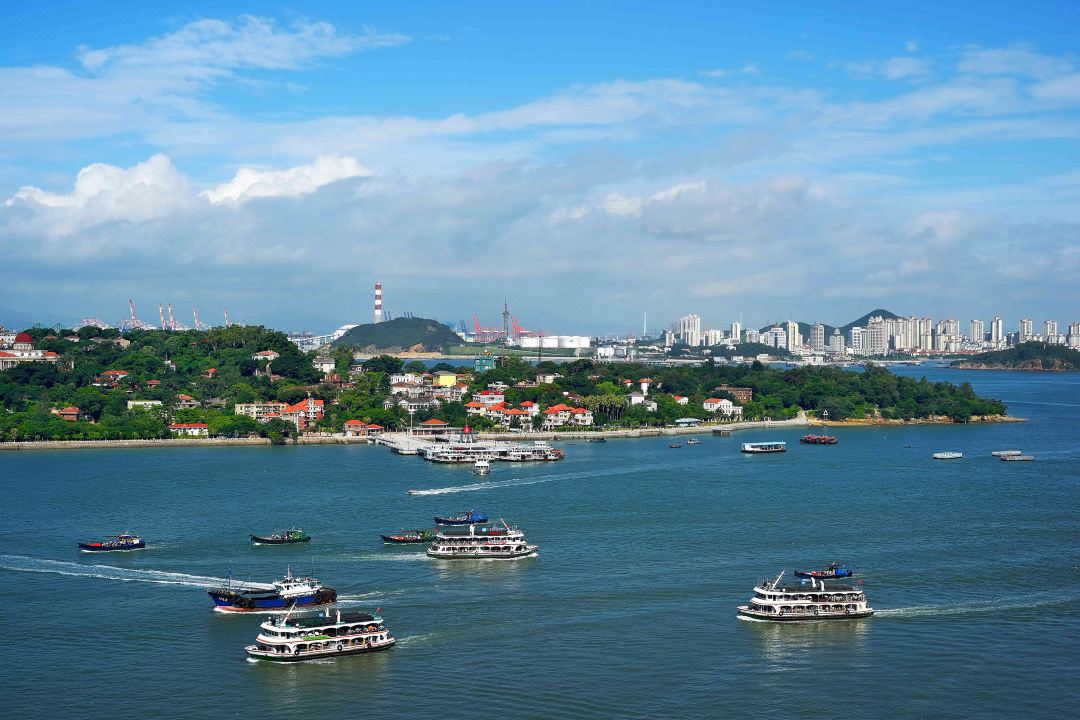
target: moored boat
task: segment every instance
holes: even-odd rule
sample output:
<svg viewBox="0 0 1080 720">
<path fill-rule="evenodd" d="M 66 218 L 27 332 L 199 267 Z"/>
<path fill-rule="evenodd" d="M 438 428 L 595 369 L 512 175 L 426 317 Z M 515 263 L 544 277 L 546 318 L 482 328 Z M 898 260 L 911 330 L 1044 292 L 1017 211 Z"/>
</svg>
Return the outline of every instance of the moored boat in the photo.
<svg viewBox="0 0 1080 720">
<path fill-rule="evenodd" d="M 594 443 L 606 443 L 606 438 L 601 437 L 599 438 L 590 438 L 587 442 Z"/>
<path fill-rule="evenodd" d="M 519 528 L 510 526 L 503 522 L 498 526 L 494 525 L 486 526 L 470 525 L 466 528 L 442 528 L 426 552 L 430 557 L 440 559 L 515 559 L 533 556 L 538 552 L 537 546 L 528 544 L 523 533 Z"/>
<path fill-rule="evenodd" d="M 835 563 L 831 563 L 823 569 L 804 571 L 797 570 L 793 572 L 796 577 L 820 579 L 834 579 L 850 577 L 854 574 L 845 564 Z"/>
<path fill-rule="evenodd" d="M 457 515 L 439 516 L 434 516 L 434 520 L 437 525 L 448 525 L 452 526 L 484 523 L 488 521 L 488 516 L 482 512 L 474 509 Z"/>
<path fill-rule="evenodd" d="M 285 577 L 272 583 L 241 583 L 234 587 L 231 580 L 223 587 L 207 591 L 215 604 L 215 610 L 221 612 L 249 612 L 290 610 L 299 607 L 323 605 L 334 602 L 337 597 L 336 590 L 322 585 L 317 579 L 310 577 L 295 578 L 288 572 Z"/>
<path fill-rule="evenodd" d="M 385 544 L 410 544 L 427 543 L 434 539 L 435 533 L 430 530 L 416 530 L 403 530 L 397 533 L 379 535 Z"/>
<path fill-rule="evenodd" d="M 107 540 L 82 542 L 78 543 L 79 549 L 84 552 L 96 552 L 127 551 L 145 549 L 146 545 L 144 540 L 139 536 L 127 533 L 123 533 Z"/>
<path fill-rule="evenodd" d="M 286 544 L 305 543 L 311 541 L 311 536 L 299 529 L 293 529 L 280 532 L 275 532 L 266 536 L 250 535 L 251 543 L 258 545 L 279 545 Z"/>
<path fill-rule="evenodd" d="M 875 612 L 867 603 L 865 595 L 859 587 L 839 584 L 830 585 L 827 580 L 810 578 L 811 587 L 807 589 L 802 583 L 784 586 L 781 581 L 785 573 L 781 572 L 775 580 L 764 579 L 759 582 L 749 603 L 738 607 L 738 615 L 749 619 L 771 621 L 841 620 L 870 617 Z"/>
<path fill-rule="evenodd" d="M 780 441 L 775 441 L 771 442 L 750 442 L 741 444 L 741 453 L 754 454 L 777 453 L 786 451 L 786 442 Z"/>
<path fill-rule="evenodd" d="M 828 445 L 837 444 L 839 439 L 834 436 L 824 435 L 818 435 L 808 434 L 800 438 L 800 442 L 805 444 Z"/>
<path fill-rule="evenodd" d="M 336 611 L 332 614 L 328 607 L 326 612 L 312 615 L 271 618 L 262 623 L 255 644 L 245 647 L 248 656 L 255 659 L 279 662 L 292 662 L 378 651 L 392 647 L 396 642 L 392 634 L 385 627 L 378 610 L 373 614 Z"/>
</svg>

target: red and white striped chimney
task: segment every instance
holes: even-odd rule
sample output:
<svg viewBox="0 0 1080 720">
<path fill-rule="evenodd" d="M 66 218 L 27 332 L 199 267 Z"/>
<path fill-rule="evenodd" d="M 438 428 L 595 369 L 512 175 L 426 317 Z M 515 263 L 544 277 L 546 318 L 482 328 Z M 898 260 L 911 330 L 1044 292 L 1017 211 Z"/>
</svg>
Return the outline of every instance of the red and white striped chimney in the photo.
<svg viewBox="0 0 1080 720">
<path fill-rule="evenodd" d="M 374 315 L 374 323 L 379 323 L 383 321 L 382 300 L 382 287 L 381 282 L 375 282 Z"/>
</svg>

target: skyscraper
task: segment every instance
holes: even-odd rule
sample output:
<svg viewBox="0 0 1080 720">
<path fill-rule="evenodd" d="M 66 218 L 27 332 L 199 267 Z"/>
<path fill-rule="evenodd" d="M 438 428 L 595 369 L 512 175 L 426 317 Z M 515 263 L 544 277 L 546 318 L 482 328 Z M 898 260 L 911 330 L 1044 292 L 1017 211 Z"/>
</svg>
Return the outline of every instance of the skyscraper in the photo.
<svg viewBox="0 0 1080 720">
<path fill-rule="evenodd" d="M 855 326 L 849 330 L 849 345 L 853 352 L 860 354 L 864 354 L 867 350 L 866 328 Z"/>
<path fill-rule="evenodd" d="M 972 342 L 981 343 L 985 340 L 985 325 L 984 321 L 974 319 L 970 321 L 970 338 Z"/>
<path fill-rule="evenodd" d="M 829 350 L 834 353 L 839 354 L 843 354 L 845 350 L 844 338 L 840 332 L 839 328 L 835 328 L 829 342 Z"/>
<path fill-rule="evenodd" d="M 825 343 L 825 326 L 819 323 L 811 326 L 810 341 L 810 346 L 813 351 L 824 351 L 826 346 Z"/>
<path fill-rule="evenodd" d="M 789 320 L 785 323 L 785 327 L 787 338 L 787 348 L 794 351 L 796 349 L 802 346 L 803 342 L 798 322 Z"/>
<path fill-rule="evenodd" d="M 1053 338 L 1054 338 L 1058 335 L 1057 322 L 1053 320 L 1045 320 L 1043 326 L 1043 331 L 1044 339 L 1048 342 L 1054 342 Z"/>
<path fill-rule="evenodd" d="M 991 323 L 990 340 L 991 343 L 994 348 L 999 348 L 1003 345 L 1005 338 L 1003 328 L 1003 322 L 999 316 L 995 316 Z"/>
<path fill-rule="evenodd" d="M 887 327 L 884 318 L 880 316 L 874 316 L 869 319 L 866 331 L 867 337 L 867 349 L 869 354 L 874 355 L 884 354 L 888 349 L 889 338 L 887 332 Z"/>
<path fill-rule="evenodd" d="M 700 317 L 694 314 L 690 314 L 679 319 L 679 331 L 678 336 L 680 341 L 688 345 L 693 346 L 701 345 L 701 324 Z"/>
<path fill-rule="evenodd" d="M 742 342 L 742 330 L 741 323 L 736 321 L 731 323 L 730 331 L 731 333 L 731 342 L 737 344 Z"/>
<path fill-rule="evenodd" d="M 1026 342 L 1032 339 L 1033 335 L 1033 321 L 1029 318 L 1022 318 L 1019 322 L 1019 342 Z"/>
</svg>

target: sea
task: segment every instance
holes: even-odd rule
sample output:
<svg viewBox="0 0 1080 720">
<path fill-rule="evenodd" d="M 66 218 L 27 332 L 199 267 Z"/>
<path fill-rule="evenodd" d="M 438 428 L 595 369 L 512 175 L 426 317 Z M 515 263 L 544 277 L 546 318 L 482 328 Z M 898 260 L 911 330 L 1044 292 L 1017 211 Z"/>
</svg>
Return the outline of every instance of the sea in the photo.
<svg viewBox="0 0 1080 720">
<path fill-rule="evenodd" d="M 972 384 L 980 394 L 1004 400 L 1023 424 L 837 428 L 837 446 L 799 445 L 800 428 L 744 431 L 672 450 L 668 437 L 563 443 L 565 461 L 531 465 L 495 464 L 490 476 L 392 454 L 380 446 L 233 447 L 0 452 L 0 605 L 4 628 L 0 656 L 0 716 L 15 718 L 714 718 L 815 718 L 842 714 L 862 718 L 1074 718 L 1080 709 L 1080 375 L 963 371 L 921 366 L 895 372 Z M 250 661 L 244 653 L 264 616 L 228 616 L 213 612 L 206 590 L 231 579 L 270 582 L 288 571 L 317 577 L 338 591 L 342 608 L 381 612 L 398 645 L 382 653 L 287 665 Z M 777 624 L 738 620 L 736 612 L 760 579 L 836 561 L 854 568 L 876 615 L 866 620 Z M 519 561 L 434 561 L 418 547 L 383 546 L 380 532 L 431 526 L 433 515 L 475 509 L 522 527 L 540 555 Z M 139 532 L 150 546 L 144 551 L 98 555 L 78 553 L 75 543 L 125 531 Z M 314 537 L 304 546 L 252 546 L 249 534 L 299 527 Z M 740 455 L 741 441 L 787 440 L 785 454 Z M 989 454 L 1001 449 L 1020 449 L 1036 461 L 1006 464 Z M 932 452 L 963 451 L 963 460 L 935 461 Z"/>
</svg>

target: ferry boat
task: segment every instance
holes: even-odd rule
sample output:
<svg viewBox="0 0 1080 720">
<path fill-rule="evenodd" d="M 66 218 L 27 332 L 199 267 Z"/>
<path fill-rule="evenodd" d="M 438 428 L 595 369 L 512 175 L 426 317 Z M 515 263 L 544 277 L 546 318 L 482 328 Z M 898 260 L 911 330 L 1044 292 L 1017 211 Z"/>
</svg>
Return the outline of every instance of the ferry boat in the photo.
<svg viewBox="0 0 1080 720">
<path fill-rule="evenodd" d="M 738 607 L 738 616 L 758 620 L 777 621 L 838 620 L 864 618 L 873 615 L 874 611 L 867 603 L 866 597 L 860 588 L 849 585 L 829 585 L 828 581 L 810 578 L 810 589 L 803 584 L 783 585 L 782 580 L 785 573 L 781 572 L 774 580 L 764 579 L 759 582 L 749 603 Z"/>
<path fill-rule="evenodd" d="M 799 442 L 806 444 L 830 445 L 837 444 L 839 439 L 834 436 L 824 435 L 816 435 L 810 434 L 801 437 Z"/>
<path fill-rule="evenodd" d="M 478 475 L 486 475 L 490 474 L 491 468 L 490 461 L 485 458 L 480 458 L 475 461 L 473 468 L 473 472 Z"/>
<path fill-rule="evenodd" d="M 267 536 L 250 535 L 251 542 L 256 545 L 277 545 L 286 544 L 305 543 L 311 541 L 311 536 L 299 529 L 293 529 L 285 531 L 279 533 L 275 532 Z"/>
<path fill-rule="evenodd" d="M 741 444 L 741 452 L 751 454 L 777 453 L 786 451 L 786 442 L 778 441 L 773 442 L 750 442 Z"/>
<path fill-rule="evenodd" d="M 474 509 L 457 515 L 443 516 L 434 516 L 434 520 L 437 525 L 448 525 L 452 526 L 465 525 L 484 523 L 488 521 L 488 516 L 482 512 Z"/>
<path fill-rule="evenodd" d="M 529 442 L 488 442 L 469 439 L 460 441 L 438 442 L 418 448 L 418 453 L 426 460 L 442 463 L 474 463 L 478 460 L 520 462 L 543 461 L 558 461 L 565 457 L 563 451 L 552 447 L 547 441 L 539 440 Z"/>
<path fill-rule="evenodd" d="M 237 588 L 232 587 L 231 579 L 224 587 L 207 591 L 215 604 L 215 610 L 221 612 L 254 612 L 270 610 L 289 610 L 298 607 L 323 605 L 334 602 L 337 597 L 336 590 L 322 585 L 317 579 L 309 577 L 295 578 L 288 571 L 285 577 L 270 584 L 260 583 L 242 583 Z"/>
<path fill-rule="evenodd" d="M 522 531 L 516 527 L 510 527 L 503 522 L 501 526 L 489 525 L 470 525 L 466 528 L 444 528 L 439 531 L 435 539 L 427 551 L 428 556 L 439 559 L 517 559 L 536 555 L 538 550 L 537 546 L 528 544 Z"/>
<path fill-rule="evenodd" d="M 83 542 L 78 543 L 79 549 L 84 552 L 96 552 L 127 551 L 145 549 L 146 545 L 144 541 L 140 536 L 124 533 L 107 540 Z"/>
<path fill-rule="evenodd" d="M 1030 455 L 1021 455 L 1011 455 L 1001 456 L 999 459 L 1003 461 L 1034 461 L 1034 456 Z"/>
<path fill-rule="evenodd" d="M 393 646 L 396 641 L 392 634 L 385 627 L 378 610 L 373 614 L 335 611 L 332 615 L 328 607 L 325 613 L 305 616 L 269 618 L 260 625 L 260 631 L 254 644 L 246 647 L 247 656 L 254 659 L 281 662 L 295 662 L 384 650 Z"/>
<path fill-rule="evenodd" d="M 686 442 L 687 445 L 696 445 L 700 444 L 700 440 L 694 439 L 688 439 Z"/>
<path fill-rule="evenodd" d="M 821 579 L 833 579 L 851 577 L 854 573 L 844 564 L 832 563 L 822 569 L 818 570 L 804 571 L 797 570 L 793 573 L 796 577 Z"/>
<path fill-rule="evenodd" d="M 1019 450 L 1000 450 L 991 452 L 991 456 L 1001 458 L 1015 456 L 1019 456 L 1023 453 Z"/>
<path fill-rule="evenodd" d="M 963 455 L 962 452 L 948 451 L 946 452 L 941 452 L 933 453 L 932 458 L 939 460 L 947 460 L 962 459 Z"/>
<path fill-rule="evenodd" d="M 411 544 L 426 543 L 432 541 L 436 534 L 430 530 L 403 530 L 399 533 L 379 535 L 385 544 Z"/>
</svg>

